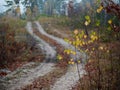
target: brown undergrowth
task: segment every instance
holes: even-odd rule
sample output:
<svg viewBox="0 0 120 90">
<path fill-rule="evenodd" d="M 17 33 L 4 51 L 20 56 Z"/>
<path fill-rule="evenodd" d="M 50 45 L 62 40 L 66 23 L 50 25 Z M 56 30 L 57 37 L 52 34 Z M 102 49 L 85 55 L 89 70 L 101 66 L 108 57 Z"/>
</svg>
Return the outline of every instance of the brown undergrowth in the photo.
<svg viewBox="0 0 120 90">
<path fill-rule="evenodd" d="M 72 90 L 95 90 L 97 88 L 100 90 L 118 90 L 120 88 L 119 86 L 120 78 L 119 80 L 120 68 L 119 70 L 120 66 L 120 52 L 117 50 L 120 50 L 120 42 L 114 41 L 113 42 L 107 43 L 100 43 L 98 44 L 104 48 L 100 50 L 97 49 L 93 54 L 92 52 L 92 57 L 90 57 L 90 60 L 89 58 L 87 65 L 86 63 L 85 69 L 87 73 L 88 74 L 84 76 L 84 77 L 80 79 L 80 82 L 79 82 L 74 86 Z M 105 50 L 107 47 L 107 51 Z M 99 64 L 98 62 L 99 59 Z M 97 43 L 96 45 L 98 45 Z M 99 57 L 98 55 L 99 53 Z"/>
<path fill-rule="evenodd" d="M 28 34 L 25 29 L 26 22 L 23 20 L 18 19 L 14 18 L 6 17 L 4 17 L 0 19 L 1 23 L 0 21 L 0 63 L 1 61 L 0 65 L 0 69 L 7 69 L 11 71 L 13 71 L 27 63 L 33 61 L 41 62 L 44 58 L 44 56 L 40 55 L 33 56 L 34 50 L 31 50 L 31 46 L 28 46 L 27 39 L 27 34 Z M 0 76 L 3 76 L 8 74 L 5 72 L 0 72 Z"/>
</svg>

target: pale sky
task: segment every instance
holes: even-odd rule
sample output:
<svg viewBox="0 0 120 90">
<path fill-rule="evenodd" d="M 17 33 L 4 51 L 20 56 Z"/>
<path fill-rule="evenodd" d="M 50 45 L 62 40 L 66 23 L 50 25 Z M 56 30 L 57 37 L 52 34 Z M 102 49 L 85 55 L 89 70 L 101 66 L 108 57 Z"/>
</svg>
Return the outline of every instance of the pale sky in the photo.
<svg viewBox="0 0 120 90">
<path fill-rule="evenodd" d="M 6 5 L 6 2 L 4 0 L 0 0 L 0 12 L 4 12 L 6 9 L 7 8 L 2 5 Z"/>
<path fill-rule="evenodd" d="M 76 0 L 78 4 L 81 0 Z"/>
</svg>

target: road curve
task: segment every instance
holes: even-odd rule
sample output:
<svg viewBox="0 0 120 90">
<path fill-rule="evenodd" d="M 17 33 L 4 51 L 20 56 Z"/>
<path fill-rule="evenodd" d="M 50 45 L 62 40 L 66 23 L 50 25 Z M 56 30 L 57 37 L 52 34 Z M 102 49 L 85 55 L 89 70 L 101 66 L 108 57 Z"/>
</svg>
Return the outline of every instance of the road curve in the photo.
<svg viewBox="0 0 120 90">
<path fill-rule="evenodd" d="M 56 52 L 54 48 L 52 47 L 47 43 L 43 40 L 33 33 L 32 24 L 31 22 L 28 22 L 26 26 L 26 28 L 29 33 L 35 40 L 39 42 L 37 45 L 37 46 L 41 48 L 43 52 L 46 56 L 46 59 L 54 59 L 56 56 Z"/>
<path fill-rule="evenodd" d="M 50 90 L 71 90 L 71 87 L 75 85 L 79 79 L 78 72 L 76 66 L 77 65 L 71 65 L 70 67 L 69 65 L 69 70 L 67 71 L 65 75 L 64 75 L 56 81 L 54 85 L 51 86 Z M 36 21 L 35 23 L 37 28 L 40 33 L 48 37 L 49 38 L 53 39 L 54 40 L 59 44 L 63 46 L 64 48 L 73 50 L 74 51 L 75 51 L 75 47 L 66 42 L 62 39 L 51 35 L 45 32 L 44 30 L 39 23 L 39 22 Z M 79 64 L 78 66 L 80 73 L 80 77 L 81 77 L 85 74 L 84 65 L 85 64 Z M 77 54 L 77 59 L 82 58 L 82 62 L 83 61 L 86 59 L 85 55 L 86 57 L 85 53 L 83 53 L 76 51 Z M 76 56 L 72 55 L 74 56 L 70 56 L 73 58 L 76 58 Z"/>
<path fill-rule="evenodd" d="M 76 48 L 70 44 L 66 42 L 62 39 L 49 34 L 46 32 L 44 30 L 41 25 L 40 25 L 38 21 L 35 21 L 35 23 L 39 32 L 44 35 L 54 40 L 59 44 L 66 48 L 66 49 L 70 49 L 71 50 L 76 51 L 76 55 L 71 55 L 71 57 L 75 60 L 77 59 L 75 58 L 82 60 L 80 61 L 85 62 L 86 58 L 86 57 L 85 53 L 80 52 L 74 49 Z"/>
</svg>

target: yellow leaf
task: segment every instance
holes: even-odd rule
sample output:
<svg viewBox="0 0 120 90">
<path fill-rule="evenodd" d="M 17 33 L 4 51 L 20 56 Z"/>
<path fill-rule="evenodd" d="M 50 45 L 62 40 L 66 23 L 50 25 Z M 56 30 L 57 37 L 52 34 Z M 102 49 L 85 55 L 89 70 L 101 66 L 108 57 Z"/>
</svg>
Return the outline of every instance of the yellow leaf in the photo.
<svg viewBox="0 0 120 90">
<path fill-rule="evenodd" d="M 68 51 L 65 53 L 70 54 L 70 50 L 66 50 Z"/>
<path fill-rule="evenodd" d="M 88 20 L 88 23 L 92 22 L 90 21 L 92 20 Z"/>
<path fill-rule="evenodd" d="M 73 61 L 70 63 L 73 65 L 76 63 Z"/>
<path fill-rule="evenodd" d="M 76 44 L 75 40 L 73 43 L 74 47 Z"/>
<path fill-rule="evenodd" d="M 103 10 L 103 6 L 100 6 L 100 10 Z"/>
<path fill-rule="evenodd" d="M 89 22 L 87 21 L 85 21 L 85 25 L 88 26 L 89 24 Z"/>
<path fill-rule="evenodd" d="M 58 60 L 62 60 L 64 58 L 60 55 L 58 55 L 57 58 Z"/>
<path fill-rule="evenodd" d="M 96 48 L 92 48 L 93 52 L 95 49 Z"/>
<path fill-rule="evenodd" d="M 65 38 L 64 39 L 65 42 L 69 42 L 69 40 Z"/>
<path fill-rule="evenodd" d="M 89 37 L 92 39 L 95 37 L 92 35 Z"/>
<path fill-rule="evenodd" d="M 88 44 L 93 43 L 93 40 L 89 40 L 88 43 Z"/>
<path fill-rule="evenodd" d="M 101 6 L 97 9 L 97 13 L 100 13 L 103 9 L 103 7 Z"/>
<path fill-rule="evenodd" d="M 74 59 L 70 59 L 71 63 L 73 60 Z"/>
<path fill-rule="evenodd" d="M 85 52 L 88 52 L 90 50 L 86 49 Z"/>
<path fill-rule="evenodd" d="M 71 61 L 69 61 L 68 64 L 71 64 Z"/>
<path fill-rule="evenodd" d="M 85 42 L 82 42 L 83 45 L 85 45 Z"/>
<path fill-rule="evenodd" d="M 87 35 L 84 35 L 84 39 L 88 38 L 87 37 Z"/>
<path fill-rule="evenodd" d="M 83 44 L 81 43 L 78 45 L 83 46 Z"/>
<path fill-rule="evenodd" d="M 100 13 L 100 9 L 97 9 L 97 13 Z"/>
<path fill-rule="evenodd" d="M 108 20 L 108 23 L 111 24 L 112 24 L 112 20 Z"/>
<path fill-rule="evenodd" d="M 105 49 L 101 46 L 98 48 L 101 50 Z"/>
<path fill-rule="evenodd" d="M 91 60 L 87 61 L 90 63 L 93 61 Z"/>
<path fill-rule="evenodd" d="M 81 63 L 80 59 L 79 61 L 78 59 L 78 63 Z"/>
<path fill-rule="evenodd" d="M 74 33 L 75 35 L 78 34 L 78 30 L 74 30 Z"/>
<path fill-rule="evenodd" d="M 70 52 L 67 52 L 67 54 L 70 54 Z"/>
<path fill-rule="evenodd" d="M 70 42 L 69 40 L 69 44 L 72 44 L 71 40 Z"/>
<path fill-rule="evenodd" d="M 76 55 L 76 52 L 72 52 L 73 55 Z"/>
</svg>

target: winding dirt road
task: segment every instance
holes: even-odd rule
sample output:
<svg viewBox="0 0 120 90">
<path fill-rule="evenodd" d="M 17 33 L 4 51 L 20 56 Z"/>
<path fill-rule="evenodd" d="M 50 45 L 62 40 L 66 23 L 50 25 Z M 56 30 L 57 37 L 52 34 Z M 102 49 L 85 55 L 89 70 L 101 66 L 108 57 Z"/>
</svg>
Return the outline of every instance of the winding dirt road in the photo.
<svg viewBox="0 0 120 90">
<path fill-rule="evenodd" d="M 5 77 L 4 77 L 3 81 L 7 82 L 5 83 L 4 84 L 5 88 L 3 89 L 0 88 L 0 90 L 21 90 L 21 88 L 31 84 L 34 80 L 51 72 L 55 69 L 55 64 L 53 63 L 46 63 L 44 62 L 42 63 L 37 64 L 33 63 L 29 63 L 26 65 L 9 74 Z M 50 90 L 71 90 L 71 87 L 75 85 L 79 79 L 78 72 L 76 68 L 76 65 L 70 65 L 68 68 L 67 72 L 64 74 L 59 78 L 58 78 L 54 84 L 50 86 Z M 42 38 L 33 32 L 33 26 L 32 22 L 28 22 L 26 26 L 26 28 L 29 33 L 33 38 L 39 42 L 39 43 L 36 45 L 42 49 L 43 53 L 45 53 L 46 57 L 46 58 L 50 59 L 54 59 L 56 56 L 57 52 L 58 51 L 53 48 L 51 44 L 45 41 L 44 38 Z M 66 42 L 62 39 L 51 35 L 45 32 L 41 25 L 40 25 L 38 21 L 35 21 L 34 24 L 35 24 L 38 31 L 38 33 L 39 33 L 47 37 L 48 38 L 52 39 L 54 41 L 58 44 L 62 45 L 65 49 L 70 49 L 74 51 L 76 51 L 77 55 L 78 56 L 71 55 L 69 56 L 75 59 L 77 57 L 77 59 L 82 58 L 82 61 L 85 61 L 85 53 L 82 53 L 75 50 L 75 47 Z M 80 77 L 81 77 L 85 74 L 84 65 L 85 64 L 79 64 Z M 37 90 L 39 90 L 38 88 Z"/>
<path fill-rule="evenodd" d="M 82 62 L 84 62 L 86 57 L 85 53 L 83 53 L 76 51 L 75 47 L 70 44 L 66 42 L 62 39 L 51 35 L 46 32 L 45 31 L 39 23 L 38 21 L 35 21 L 35 23 L 39 32 L 44 35 L 48 37 L 49 38 L 53 39 L 54 40 L 59 44 L 63 46 L 65 49 L 69 49 L 75 51 L 76 53 L 76 55 L 71 55 L 71 56 L 75 61 L 76 57 L 78 59 L 82 59 Z"/>
<path fill-rule="evenodd" d="M 30 22 L 28 22 L 26 27 L 27 29 L 27 30 L 32 37 L 39 42 L 37 45 L 37 46 L 41 48 L 43 52 L 46 56 L 46 59 L 54 59 L 56 56 L 56 52 L 54 48 L 52 47 L 47 43 L 43 40 L 33 33 L 32 23 Z"/>
<path fill-rule="evenodd" d="M 52 87 L 51 85 L 51 90 L 70 90 L 73 85 L 75 85 L 79 79 L 77 69 L 75 67 L 77 66 L 75 65 L 71 66 L 70 66 L 68 71 L 67 72 L 67 73 L 57 80 L 57 81 Z M 74 51 L 75 51 L 75 47 L 66 42 L 62 39 L 51 35 L 45 32 L 41 25 L 40 26 L 39 22 L 36 21 L 35 23 L 39 32 L 44 35 L 48 37 L 49 38 L 53 39 L 54 40 L 59 44 L 63 46 L 64 48 L 73 50 Z M 81 78 L 85 73 L 84 68 L 84 64 L 82 65 L 83 64 L 79 64 L 79 69 Z M 85 53 L 81 53 L 77 51 L 76 52 L 77 54 L 77 59 L 82 58 L 82 61 L 86 60 L 85 59 Z M 70 56 L 73 58 L 76 58 L 76 56 L 72 55 L 74 56 Z M 74 70 L 71 69 L 75 68 L 74 69 Z"/>
</svg>

